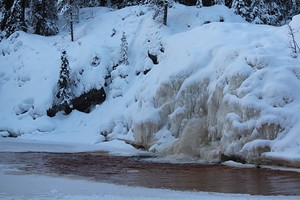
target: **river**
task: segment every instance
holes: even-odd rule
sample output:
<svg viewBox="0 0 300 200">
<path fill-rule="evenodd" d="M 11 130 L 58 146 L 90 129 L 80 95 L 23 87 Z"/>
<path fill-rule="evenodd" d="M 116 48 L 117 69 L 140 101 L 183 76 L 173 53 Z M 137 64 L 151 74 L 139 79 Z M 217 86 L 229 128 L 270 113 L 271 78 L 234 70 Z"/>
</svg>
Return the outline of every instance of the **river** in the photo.
<svg viewBox="0 0 300 200">
<path fill-rule="evenodd" d="M 240 193 L 258 195 L 300 195 L 300 173 L 275 170 L 263 168 L 240 168 L 214 164 L 199 164 L 195 163 L 189 164 L 178 164 L 150 162 L 141 157 L 129 157 L 113 156 L 103 152 L 79 153 L 39 153 L 35 152 L 23 153 L 18 153 L 2 152 L 0 155 L 0 164 L 8 164 L 20 169 L 20 174 L 24 173 L 43 174 L 82 177 L 103 182 L 133 186 L 139 186 L 153 188 L 165 188 L 178 190 L 199 191 L 229 193 Z"/>
</svg>

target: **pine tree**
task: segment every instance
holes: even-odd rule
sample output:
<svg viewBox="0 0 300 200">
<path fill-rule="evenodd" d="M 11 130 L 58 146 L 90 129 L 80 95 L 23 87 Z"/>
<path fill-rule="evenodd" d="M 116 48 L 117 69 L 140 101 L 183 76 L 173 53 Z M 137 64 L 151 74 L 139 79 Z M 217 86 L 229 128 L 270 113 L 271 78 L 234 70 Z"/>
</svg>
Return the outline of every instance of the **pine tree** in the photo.
<svg viewBox="0 0 300 200">
<path fill-rule="evenodd" d="M 78 2 L 80 3 L 79 6 L 82 7 L 93 7 L 100 6 L 100 4 L 98 0 L 85 0 Z"/>
<path fill-rule="evenodd" d="M 262 24 L 277 25 L 281 25 L 285 24 L 291 20 L 294 15 L 300 14 L 300 0 L 291 0 L 287 1 L 285 0 L 251 0 L 253 1 L 245 0 L 232 0 L 234 1 L 227 0 L 226 3 L 227 6 L 231 5 L 231 7 L 235 9 L 235 12 L 243 17 L 248 21 L 253 23 Z"/>
<path fill-rule="evenodd" d="M 232 5 L 232 7 L 235 11 L 235 13 L 245 18 L 246 18 L 246 17 L 248 14 L 247 7 L 245 1 L 246 0 L 233 0 Z"/>
<path fill-rule="evenodd" d="M 41 0 L 33 0 L 31 1 L 30 10 L 29 23 L 31 27 L 31 32 L 37 34 L 41 35 L 46 36 L 56 35 L 59 31 L 58 27 L 56 23 L 57 19 L 58 19 L 57 14 L 56 4 L 55 1 Z"/>
<path fill-rule="evenodd" d="M 214 3 L 218 5 L 225 5 L 225 0 L 214 0 Z"/>
<path fill-rule="evenodd" d="M 128 44 L 127 39 L 124 31 L 121 38 L 121 49 L 120 53 L 121 57 L 120 64 L 129 65 L 128 58 Z"/>
<path fill-rule="evenodd" d="M 58 90 L 56 96 L 56 104 L 61 106 L 65 106 L 72 107 L 71 105 L 72 95 L 72 87 L 70 75 L 70 71 L 69 60 L 68 62 L 66 51 L 62 51 L 61 60 L 61 66 L 59 79 L 57 85 Z"/>
<path fill-rule="evenodd" d="M 26 31 L 27 29 L 25 23 L 25 0 L 18 0 L 12 1 L 6 0 L 3 2 L 5 9 L 4 7 L 5 10 L 3 18 L 1 22 L 1 31 L 4 31 L 5 33 L 5 37 L 8 37 L 16 31 L 23 30 L 21 31 Z"/>
<path fill-rule="evenodd" d="M 251 3 L 250 8 L 251 12 L 250 12 L 248 21 L 253 21 L 257 24 L 261 24 L 264 22 L 261 20 L 262 10 L 263 6 L 264 8 L 264 4 L 263 0 L 253 0 Z"/>
</svg>

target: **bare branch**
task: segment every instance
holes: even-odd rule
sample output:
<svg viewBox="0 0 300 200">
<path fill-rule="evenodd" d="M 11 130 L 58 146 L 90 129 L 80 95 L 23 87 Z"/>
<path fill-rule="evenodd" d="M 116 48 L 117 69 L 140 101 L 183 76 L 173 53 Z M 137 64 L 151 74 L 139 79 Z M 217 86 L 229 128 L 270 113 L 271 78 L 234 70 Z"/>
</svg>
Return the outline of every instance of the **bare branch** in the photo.
<svg viewBox="0 0 300 200">
<path fill-rule="evenodd" d="M 300 49 L 298 44 L 295 38 L 295 30 L 293 29 L 292 28 L 289 24 L 288 26 L 289 30 L 290 41 L 289 42 L 289 46 L 292 51 L 292 55 L 295 59 L 297 57 L 297 53 L 300 52 Z"/>
</svg>

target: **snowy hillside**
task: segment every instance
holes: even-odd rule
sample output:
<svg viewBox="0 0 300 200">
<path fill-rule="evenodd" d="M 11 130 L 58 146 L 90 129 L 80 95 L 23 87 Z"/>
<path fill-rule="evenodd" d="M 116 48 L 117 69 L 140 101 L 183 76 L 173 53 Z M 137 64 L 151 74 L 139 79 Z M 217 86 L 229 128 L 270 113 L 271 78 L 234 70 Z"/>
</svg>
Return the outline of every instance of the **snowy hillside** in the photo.
<svg viewBox="0 0 300 200">
<path fill-rule="evenodd" d="M 75 41 L 71 42 L 65 26 L 61 23 L 62 30 L 58 36 L 46 37 L 17 32 L 0 42 L 0 134 L 5 137 L 11 135 L 26 139 L 79 143 L 96 144 L 116 139 L 129 140 L 153 152 L 163 155 L 188 156 L 196 157 L 201 160 L 216 161 L 226 158 L 245 160 L 254 163 L 281 164 L 286 161 L 285 165 L 300 166 L 299 110 L 300 106 L 300 55 L 294 59 L 290 46 L 290 36 L 288 26 L 277 27 L 249 24 L 226 7 L 220 6 L 197 8 L 175 4 L 169 10 L 168 23 L 165 27 L 159 22 L 152 19 L 153 11 L 146 6 L 129 7 L 116 11 L 105 8 L 96 8 L 82 9 L 79 23 L 75 25 Z M 104 103 L 96 106 L 90 114 L 74 111 L 69 115 L 58 114 L 52 118 L 46 116 L 46 110 L 51 107 L 59 74 L 61 62 L 60 57 L 63 50 L 67 52 L 72 77 L 78 80 L 75 93 L 78 95 L 92 88 L 105 87 L 107 97 Z M 290 23 L 296 40 L 300 44 L 300 17 L 298 14 Z M 128 62 L 115 67 L 121 58 L 123 32 L 126 38 Z M 156 57 L 157 61 L 151 60 L 150 55 Z"/>
</svg>

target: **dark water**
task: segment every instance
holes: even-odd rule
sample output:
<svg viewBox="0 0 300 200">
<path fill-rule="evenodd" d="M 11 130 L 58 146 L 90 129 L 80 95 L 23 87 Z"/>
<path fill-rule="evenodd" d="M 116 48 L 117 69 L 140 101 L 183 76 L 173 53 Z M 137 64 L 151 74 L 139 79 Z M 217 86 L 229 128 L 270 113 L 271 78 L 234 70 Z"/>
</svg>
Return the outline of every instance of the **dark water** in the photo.
<svg viewBox="0 0 300 200">
<path fill-rule="evenodd" d="M 229 193 L 243 193 L 259 195 L 300 195 L 300 173 L 281 171 L 259 168 L 236 168 L 227 166 L 219 165 L 183 164 L 155 163 L 146 161 L 137 157 L 122 157 L 107 155 L 103 153 L 11 153 L 0 153 L 0 164 L 13 164 L 25 172 L 46 174 L 71 175 L 89 178 L 98 181 L 117 184 L 122 184 L 132 186 L 140 186 L 154 188 L 166 188 L 178 190 L 187 190 Z"/>
</svg>

